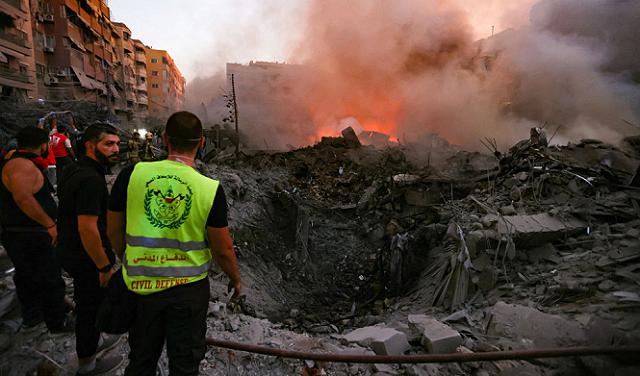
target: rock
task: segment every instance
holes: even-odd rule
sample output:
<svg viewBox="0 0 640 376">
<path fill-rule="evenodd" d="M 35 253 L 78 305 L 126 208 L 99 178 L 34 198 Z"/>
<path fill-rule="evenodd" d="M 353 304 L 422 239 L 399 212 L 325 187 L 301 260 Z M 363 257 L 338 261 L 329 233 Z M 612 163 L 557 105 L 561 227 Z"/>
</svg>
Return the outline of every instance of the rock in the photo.
<svg viewBox="0 0 640 376">
<path fill-rule="evenodd" d="M 451 353 L 455 352 L 457 347 L 462 344 L 462 338 L 458 332 L 452 329 L 447 325 L 439 321 L 424 315 L 409 315 L 408 317 L 409 325 L 413 327 L 423 335 L 422 343 L 429 353 Z"/>
<path fill-rule="evenodd" d="M 343 129 L 341 133 L 346 142 L 349 147 L 360 147 L 361 145 L 360 141 L 353 128 L 352 127 L 348 127 L 344 129 Z"/>
<path fill-rule="evenodd" d="M 532 247 L 557 240 L 569 234 L 578 233 L 585 230 L 587 225 L 583 222 L 571 217 L 563 218 L 552 216 L 546 213 L 539 213 L 541 214 L 506 216 L 500 218 L 492 214 L 487 215 L 483 221 L 497 221 L 497 229 L 499 234 L 513 236 L 518 246 L 528 247 Z"/>
<path fill-rule="evenodd" d="M 500 213 L 506 216 L 510 216 L 518 214 L 517 213 L 513 205 L 509 205 L 500 208 Z"/>
<path fill-rule="evenodd" d="M 537 263 L 543 260 L 549 261 L 555 263 L 560 263 L 561 259 L 558 255 L 557 249 L 550 243 L 545 244 L 540 246 L 526 251 L 529 260 L 535 263 Z"/>
<path fill-rule="evenodd" d="M 526 181 L 528 179 L 528 175 L 525 171 L 518 173 L 516 176 L 517 179 L 522 182 Z"/>
<path fill-rule="evenodd" d="M 606 281 L 602 281 L 598 286 L 598 288 L 602 291 L 606 292 L 614 290 L 616 286 L 616 284 L 610 280 L 604 280 Z"/>
<path fill-rule="evenodd" d="M 401 355 L 410 348 L 406 334 L 391 328 L 376 326 L 368 326 L 370 327 L 359 328 L 341 337 L 348 343 L 357 343 L 363 346 L 369 346 L 377 355 Z"/>
<path fill-rule="evenodd" d="M 481 251 L 497 246 L 499 237 L 495 231 L 487 230 L 475 230 L 468 233 L 465 238 L 465 242 L 469 250 L 470 256 L 474 257 Z"/>
<path fill-rule="evenodd" d="M 411 376 L 438 376 L 448 374 L 444 372 L 443 367 L 437 364 L 422 364 L 418 365 L 413 365 L 406 368 L 406 373 Z"/>
<path fill-rule="evenodd" d="M 387 364 L 373 364 L 373 369 L 375 372 L 388 374 L 393 375 L 397 374 L 397 372 L 391 365 Z"/>
<path fill-rule="evenodd" d="M 491 335 L 504 336 L 515 340 L 526 339 L 532 340 L 537 347 L 551 347 L 575 345 L 582 345 L 586 343 L 586 336 L 584 331 L 576 321 L 568 320 L 556 315 L 546 314 L 535 309 L 519 305 L 498 302 L 490 309 L 491 317 L 488 333 Z"/>
<path fill-rule="evenodd" d="M 227 312 L 226 309 L 226 304 L 221 302 L 209 302 L 208 314 L 213 316 L 217 318 L 223 318 L 225 317 Z"/>
</svg>

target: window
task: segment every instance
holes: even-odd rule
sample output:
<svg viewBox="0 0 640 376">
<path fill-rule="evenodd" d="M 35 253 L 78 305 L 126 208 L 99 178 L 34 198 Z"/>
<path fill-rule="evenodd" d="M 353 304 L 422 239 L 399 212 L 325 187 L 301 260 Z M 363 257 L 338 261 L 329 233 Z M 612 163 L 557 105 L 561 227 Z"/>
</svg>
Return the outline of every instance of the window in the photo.
<svg viewBox="0 0 640 376">
<path fill-rule="evenodd" d="M 160 72 L 156 71 L 152 71 L 152 76 L 158 76 L 158 73 Z"/>
<path fill-rule="evenodd" d="M 162 60 L 163 64 L 168 64 L 168 59 L 166 57 L 162 57 Z"/>
<path fill-rule="evenodd" d="M 44 77 L 45 73 L 45 66 L 40 64 L 37 64 L 36 67 L 36 72 L 37 78 L 41 79 Z"/>
<path fill-rule="evenodd" d="M 19 69 L 21 75 L 27 75 L 28 73 L 28 66 L 26 65 L 20 64 Z"/>
<path fill-rule="evenodd" d="M 151 63 L 158 63 L 158 59 L 156 58 L 152 58 L 151 61 Z"/>
<path fill-rule="evenodd" d="M 159 88 L 159 85 L 157 83 L 153 83 L 155 84 L 152 84 L 152 88 L 157 88 L 155 89 Z"/>
</svg>

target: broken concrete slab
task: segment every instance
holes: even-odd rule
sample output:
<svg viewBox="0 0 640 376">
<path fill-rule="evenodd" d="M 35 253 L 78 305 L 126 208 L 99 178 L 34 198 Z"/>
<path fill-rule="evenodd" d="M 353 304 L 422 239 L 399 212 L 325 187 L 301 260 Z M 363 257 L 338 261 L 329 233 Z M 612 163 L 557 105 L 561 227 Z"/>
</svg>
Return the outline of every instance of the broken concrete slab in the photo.
<svg viewBox="0 0 640 376">
<path fill-rule="evenodd" d="M 497 302 L 490 310 L 491 317 L 489 322 L 488 333 L 492 335 L 505 336 L 514 339 L 530 339 L 537 347 L 547 347 L 573 345 L 581 345 L 586 343 L 586 334 L 578 322 L 569 320 L 557 315 L 546 314 L 536 309 L 520 305 Z"/>
<path fill-rule="evenodd" d="M 361 143 L 358 137 L 352 127 L 348 127 L 344 129 L 343 129 L 341 133 L 346 142 L 349 147 L 360 147 Z"/>
<path fill-rule="evenodd" d="M 409 315 L 408 318 L 409 325 L 422 334 L 422 345 L 426 348 L 429 353 L 450 353 L 455 352 L 457 347 L 462 344 L 462 338 L 459 333 L 447 325 L 428 316 L 419 314 L 421 315 Z"/>
<path fill-rule="evenodd" d="M 516 242 L 516 245 L 523 247 L 531 247 L 553 241 L 572 234 L 578 233 L 585 230 L 587 226 L 584 222 L 572 217 L 564 217 L 564 218 L 552 216 L 547 213 L 541 213 L 530 215 L 500 216 L 489 214 L 482 219 L 483 223 L 495 221 L 498 233 L 507 236 L 512 236 Z"/>
<path fill-rule="evenodd" d="M 360 328 L 353 331 L 342 336 L 342 339 L 348 343 L 356 343 L 360 345 L 370 347 L 377 355 L 401 355 L 410 348 L 407 338 L 405 334 L 395 329 L 378 326 L 371 326 Z"/>
</svg>

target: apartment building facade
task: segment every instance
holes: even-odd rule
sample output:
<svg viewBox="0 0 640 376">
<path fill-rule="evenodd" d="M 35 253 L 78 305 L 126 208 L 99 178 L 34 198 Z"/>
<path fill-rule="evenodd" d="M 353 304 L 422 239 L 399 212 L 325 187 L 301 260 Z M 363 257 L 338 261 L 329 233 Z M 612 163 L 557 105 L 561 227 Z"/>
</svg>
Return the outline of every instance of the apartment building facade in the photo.
<svg viewBox="0 0 640 376">
<path fill-rule="evenodd" d="M 17 98 L 24 100 L 34 96 L 36 91 L 36 82 L 33 43 L 33 38 L 31 30 L 31 18 L 29 4 L 29 0 L 0 0 L 0 99 L 7 98 Z"/>
<path fill-rule="evenodd" d="M 186 82 L 179 69 L 167 51 L 163 50 L 159 50 L 147 47 L 146 49 L 147 69 L 148 77 L 147 84 L 149 103 L 149 111 L 156 118 L 163 120 L 168 117 L 171 113 L 182 109 L 184 105 L 184 95 Z"/>
<path fill-rule="evenodd" d="M 125 123 L 133 121 L 139 127 L 149 113 L 151 102 L 148 83 L 148 49 L 142 41 L 132 38 L 132 32 L 125 24 L 112 21 L 107 0 L 0 0 L 0 100 L 37 101 L 89 101 L 108 108 Z M 184 100 L 184 78 L 167 52 L 162 50 L 157 59 L 162 63 L 156 67 L 162 80 L 157 82 L 158 88 L 163 87 L 156 93 L 156 102 L 165 103 L 168 111 L 181 108 Z"/>
</svg>

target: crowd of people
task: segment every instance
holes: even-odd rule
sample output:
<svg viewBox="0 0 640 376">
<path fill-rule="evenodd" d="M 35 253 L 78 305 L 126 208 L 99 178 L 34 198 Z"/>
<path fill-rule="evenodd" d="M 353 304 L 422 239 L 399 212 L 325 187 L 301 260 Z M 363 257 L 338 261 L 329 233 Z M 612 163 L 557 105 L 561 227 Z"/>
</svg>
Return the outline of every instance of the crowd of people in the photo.
<svg viewBox="0 0 640 376">
<path fill-rule="evenodd" d="M 170 373 L 174 375 L 196 375 L 205 353 L 206 316 L 209 298 L 208 271 L 214 260 L 229 277 L 232 299 L 238 299 L 241 290 L 240 277 L 227 220 L 227 201 L 219 182 L 202 175 L 193 168 L 195 156 L 204 143 L 202 124 L 196 116 L 188 112 L 177 112 L 168 119 L 162 138 L 168 152 L 166 160 L 154 161 L 153 134 L 147 133 L 143 142 L 136 134 L 128 143 L 130 165 L 121 170 L 110 193 L 104 176 L 120 159 L 120 135 L 117 129 L 107 124 L 96 123 L 78 133 L 73 123 L 65 127 L 54 120 L 52 129 L 45 129 L 46 118 L 38 120 L 38 126 L 22 128 L 16 136 L 17 147 L 5 157 L 1 167 L 0 208 L 1 241 L 15 267 L 14 279 L 23 314 L 23 329 L 30 330 L 44 322 L 51 333 L 75 332 L 78 375 L 99 375 L 118 369 L 125 359 L 120 356 L 106 356 L 107 351 L 119 344 L 120 336 L 101 333 L 95 321 L 106 300 L 106 288 L 119 277 L 135 298 L 132 304 L 135 313 L 129 328 L 129 362 L 124 375 L 155 375 L 157 362 L 166 342 Z M 75 324 L 65 301 L 65 283 L 61 276 L 62 269 L 72 278 L 75 307 Z M 46 174 L 55 159 L 58 203 L 53 199 L 53 185 Z"/>
</svg>

